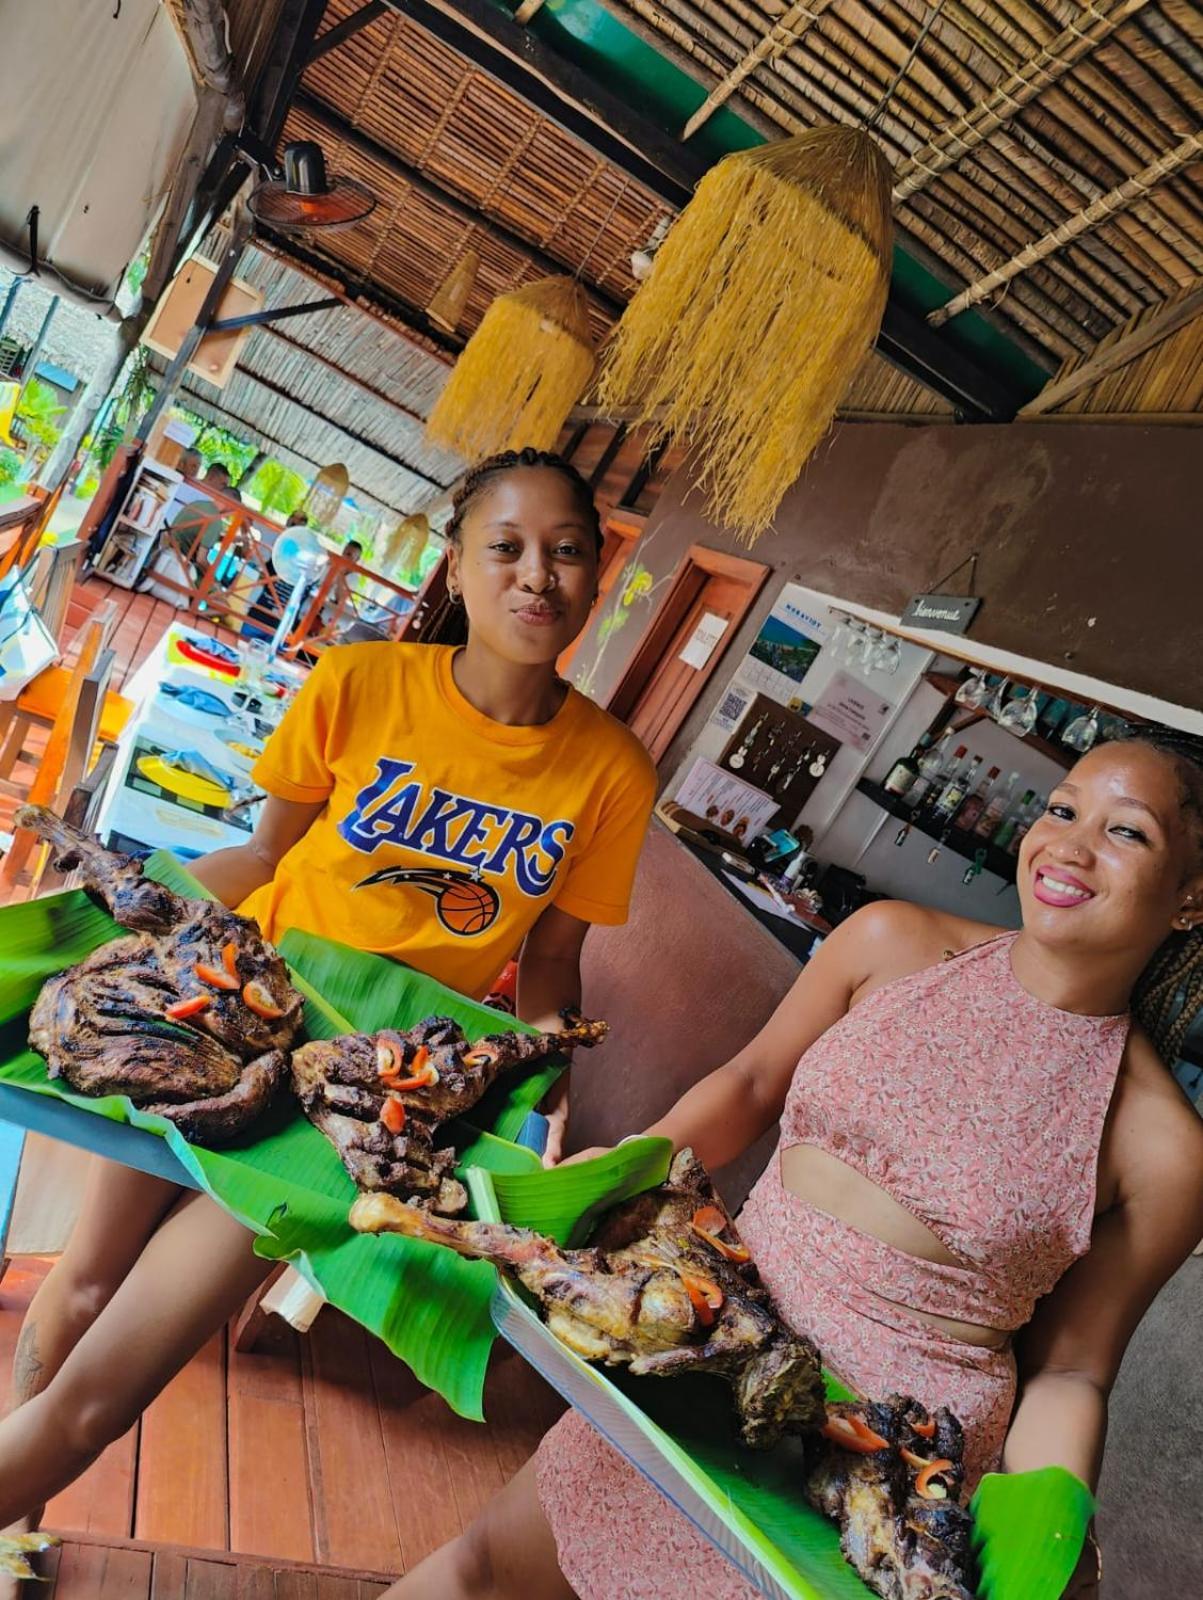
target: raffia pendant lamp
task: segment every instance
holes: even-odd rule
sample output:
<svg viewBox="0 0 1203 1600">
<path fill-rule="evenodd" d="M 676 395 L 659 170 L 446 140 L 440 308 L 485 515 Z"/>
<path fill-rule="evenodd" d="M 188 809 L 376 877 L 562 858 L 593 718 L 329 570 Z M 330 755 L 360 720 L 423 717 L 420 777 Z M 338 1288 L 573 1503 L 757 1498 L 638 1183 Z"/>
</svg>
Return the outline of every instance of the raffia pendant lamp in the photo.
<svg viewBox="0 0 1203 1600">
<path fill-rule="evenodd" d="M 430 525 L 426 514 L 419 512 L 404 517 L 375 542 L 375 557 L 377 569 L 387 576 L 407 573 L 416 565 L 430 538 Z"/>
<path fill-rule="evenodd" d="M 770 524 L 780 501 L 831 424 L 837 406 L 879 331 L 887 294 L 891 260 L 890 168 L 872 138 L 863 130 L 827 126 L 726 157 L 707 173 L 659 249 L 651 274 L 626 309 L 605 355 L 598 396 L 602 406 L 650 427 L 655 437 L 692 446 L 693 468 L 713 516 L 751 544 Z"/>
<path fill-rule="evenodd" d="M 554 275 L 497 297 L 463 350 L 427 422 L 426 438 L 473 463 L 498 451 L 529 446 L 549 450 L 555 443 L 569 412 L 594 374 L 595 354 L 585 292 L 573 278 Z"/>
<path fill-rule="evenodd" d="M 431 321 L 448 332 L 455 332 L 461 322 L 481 264 L 479 253 L 470 249 L 457 261 L 438 289 L 427 307 L 427 314 Z"/>
<path fill-rule="evenodd" d="M 349 470 L 341 463 L 336 463 L 322 468 L 314 480 L 303 502 L 303 507 L 311 524 L 324 529 L 331 528 L 350 487 Z"/>
</svg>

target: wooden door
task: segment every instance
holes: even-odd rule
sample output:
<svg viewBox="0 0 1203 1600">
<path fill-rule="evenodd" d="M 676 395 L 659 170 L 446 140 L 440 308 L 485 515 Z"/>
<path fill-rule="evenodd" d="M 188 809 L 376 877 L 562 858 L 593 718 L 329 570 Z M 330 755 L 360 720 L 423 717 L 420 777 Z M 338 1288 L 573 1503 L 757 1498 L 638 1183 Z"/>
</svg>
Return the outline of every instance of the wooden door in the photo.
<svg viewBox="0 0 1203 1600">
<path fill-rule="evenodd" d="M 660 759 L 690 712 L 765 581 L 769 569 L 761 564 L 697 546 L 690 550 L 652 624 L 610 701 L 610 710 L 627 723 L 645 745 L 654 760 Z M 707 615 L 725 623 L 720 638 L 699 666 L 682 657 Z"/>
<path fill-rule="evenodd" d="M 619 507 L 605 518 L 603 524 L 603 544 L 599 559 L 598 592 L 589 619 L 579 635 L 557 660 L 557 669 L 561 677 L 566 675 L 568 667 L 582 644 L 593 619 L 625 569 L 636 544 L 644 530 L 646 518 L 643 514 Z"/>
</svg>

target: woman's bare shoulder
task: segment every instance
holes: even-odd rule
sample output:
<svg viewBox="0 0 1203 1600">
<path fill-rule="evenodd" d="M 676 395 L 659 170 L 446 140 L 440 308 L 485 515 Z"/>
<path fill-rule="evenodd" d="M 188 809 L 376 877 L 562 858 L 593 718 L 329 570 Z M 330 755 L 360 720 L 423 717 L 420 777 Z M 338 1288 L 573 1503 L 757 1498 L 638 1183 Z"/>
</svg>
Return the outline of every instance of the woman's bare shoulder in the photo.
<svg viewBox="0 0 1203 1600">
<path fill-rule="evenodd" d="M 831 938 L 840 940 L 855 959 L 866 983 L 875 986 L 923 969 L 1005 931 L 997 927 L 903 901 L 879 901 L 865 907 L 846 920 Z"/>
</svg>

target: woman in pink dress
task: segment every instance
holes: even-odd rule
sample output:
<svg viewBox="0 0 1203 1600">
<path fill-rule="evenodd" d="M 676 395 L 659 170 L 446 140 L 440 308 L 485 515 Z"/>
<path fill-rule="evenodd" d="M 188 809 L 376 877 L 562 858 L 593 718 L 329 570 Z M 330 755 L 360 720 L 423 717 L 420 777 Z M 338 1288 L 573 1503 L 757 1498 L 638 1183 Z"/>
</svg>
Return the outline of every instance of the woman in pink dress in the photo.
<svg viewBox="0 0 1203 1600">
<path fill-rule="evenodd" d="M 928 1406 L 951 1405 L 965 1426 L 968 1490 L 985 1471 L 1019 1472 L 1058 1464 L 1093 1486 L 1101 1463 L 1109 1393 L 1128 1340 L 1148 1305 L 1203 1233 L 1203 1125 L 1178 1090 L 1148 1034 L 1129 1014 L 1131 998 L 1169 1061 L 1190 1017 L 1174 999 L 1203 942 L 1203 768 L 1174 743 L 1137 741 L 1097 748 L 1073 767 L 1024 841 L 1017 868 L 1024 927 L 1017 935 L 906 904 L 873 905 L 847 921 L 822 946 L 766 1026 L 735 1058 L 695 1085 L 650 1132 L 692 1147 L 710 1170 L 724 1167 L 779 1121 L 779 1147 L 742 1210 L 738 1226 L 785 1318 L 817 1341 L 828 1366 L 869 1397 L 904 1391 Z M 749 1583 L 582 1419 L 570 1412 L 476 1524 L 391 1589 L 387 1597 L 619 1600 L 751 1600 Z M 1093 1594 L 1093 1573 L 1073 1593 Z"/>
</svg>

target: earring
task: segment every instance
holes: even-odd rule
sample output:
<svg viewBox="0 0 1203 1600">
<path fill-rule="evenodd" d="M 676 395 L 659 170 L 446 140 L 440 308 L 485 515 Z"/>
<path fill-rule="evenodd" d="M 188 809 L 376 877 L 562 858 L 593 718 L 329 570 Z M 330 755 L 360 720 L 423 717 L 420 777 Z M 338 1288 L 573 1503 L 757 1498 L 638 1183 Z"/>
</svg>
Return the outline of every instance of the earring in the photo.
<svg viewBox="0 0 1203 1600">
<path fill-rule="evenodd" d="M 449 603 L 454 606 L 462 606 L 462 597 L 459 591 L 448 586 L 447 592 Z"/>
</svg>

